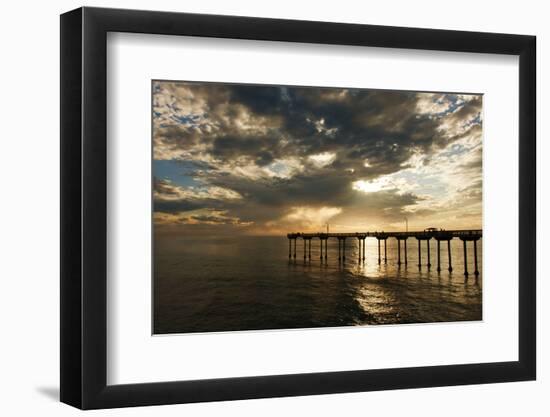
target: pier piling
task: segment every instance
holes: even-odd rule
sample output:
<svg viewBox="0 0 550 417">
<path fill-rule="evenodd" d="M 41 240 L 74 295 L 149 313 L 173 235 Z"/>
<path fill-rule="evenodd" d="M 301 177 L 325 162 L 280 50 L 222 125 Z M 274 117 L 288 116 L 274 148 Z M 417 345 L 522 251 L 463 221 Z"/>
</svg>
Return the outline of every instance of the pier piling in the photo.
<svg viewBox="0 0 550 417">
<path fill-rule="evenodd" d="M 453 271 L 452 264 L 451 247 L 451 241 L 449 240 L 447 240 L 448 248 L 448 271 L 451 272 Z"/>
<path fill-rule="evenodd" d="M 482 238 L 482 230 L 478 229 L 470 230 L 447 230 L 427 229 L 423 231 L 409 232 L 374 232 L 322 233 L 288 233 L 288 258 L 296 260 L 297 254 L 297 239 L 303 239 L 303 255 L 304 261 L 312 258 L 312 239 L 319 238 L 320 243 L 319 254 L 321 260 L 328 261 L 328 239 L 333 238 L 338 239 L 338 260 L 345 262 L 346 254 L 346 241 L 347 237 L 357 239 L 358 260 L 366 263 L 366 237 L 377 238 L 378 254 L 378 264 L 382 264 L 382 250 L 380 241 L 384 240 L 384 263 L 387 264 L 387 238 L 393 238 L 397 239 L 397 265 L 408 264 L 408 256 L 407 239 L 414 236 L 418 242 L 418 268 L 422 268 L 422 241 L 426 239 L 427 247 L 427 268 L 431 268 L 431 248 L 430 241 L 433 237 L 437 242 L 437 271 L 440 272 L 442 268 L 441 251 L 441 241 L 447 241 L 448 261 L 448 271 L 453 272 L 452 259 L 451 240 L 458 238 L 463 241 L 464 259 L 464 275 L 469 276 L 468 265 L 467 242 L 472 240 L 474 245 L 473 250 L 473 265 L 476 278 L 480 273 L 477 249 L 477 241 Z M 400 245 L 403 240 L 403 249 Z M 401 256 L 404 249 L 404 258 Z"/>
<path fill-rule="evenodd" d="M 468 273 L 467 254 L 467 249 L 466 240 L 463 239 L 464 260 L 464 275 L 466 276 L 470 275 Z"/>
<path fill-rule="evenodd" d="M 397 262 L 400 267 L 401 264 L 401 244 L 399 239 L 397 239 L 397 242 L 398 262 Z"/>
<path fill-rule="evenodd" d="M 476 276 L 476 278 L 479 274 L 478 266 L 477 247 L 477 239 L 476 239 L 472 242 L 474 242 L 474 265 L 475 269 L 474 273 Z"/>
<path fill-rule="evenodd" d="M 345 255 L 346 240 L 344 237 L 343 241 L 343 245 L 342 258 L 344 262 L 346 258 Z"/>
<path fill-rule="evenodd" d="M 437 243 L 437 272 L 440 272 L 441 270 L 440 247 L 440 241 L 438 238 Z"/>
<path fill-rule="evenodd" d="M 418 267 L 420 270 L 422 265 L 421 262 L 421 241 L 422 240 L 418 239 Z"/>
<path fill-rule="evenodd" d="M 431 267 L 430 250 L 430 238 L 426 239 L 427 245 L 427 266 L 429 270 Z"/>
<path fill-rule="evenodd" d="M 402 265 L 403 263 L 401 259 L 401 241 L 403 241 L 404 257 L 404 262 L 405 266 L 408 262 L 407 257 L 407 242 L 408 236 L 406 235 L 396 235 L 397 245 L 398 245 L 397 249 L 398 259 L 398 266 Z"/>
</svg>

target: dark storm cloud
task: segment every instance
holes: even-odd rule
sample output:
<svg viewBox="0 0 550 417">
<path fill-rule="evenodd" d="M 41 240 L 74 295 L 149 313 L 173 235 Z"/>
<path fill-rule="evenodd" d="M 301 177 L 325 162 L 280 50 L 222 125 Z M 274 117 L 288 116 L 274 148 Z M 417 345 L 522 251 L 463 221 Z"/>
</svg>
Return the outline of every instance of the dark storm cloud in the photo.
<svg viewBox="0 0 550 417">
<path fill-rule="evenodd" d="M 349 176 L 317 175 L 319 176 L 299 175 L 294 176 L 290 179 L 279 179 L 281 178 L 256 180 L 250 179 L 243 179 L 236 176 L 229 175 L 209 179 L 212 184 L 237 191 L 248 199 L 263 205 L 281 206 L 311 204 L 320 205 L 330 200 L 331 204 L 344 204 L 350 201 L 352 193 Z"/>
<path fill-rule="evenodd" d="M 210 215 L 204 214 L 206 215 L 194 215 L 190 216 L 190 219 L 195 220 L 199 222 L 205 223 L 222 224 L 227 224 L 227 220 L 225 218 L 221 218 L 215 215 Z"/>
<path fill-rule="evenodd" d="M 204 185 L 204 191 L 191 196 L 192 190 L 184 192 L 155 183 L 155 211 L 174 213 L 205 208 L 224 208 L 242 219 L 254 221 L 272 219 L 282 215 L 289 207 L 298 206 L 320 207 L 325 205 L 347 207 L 351 213 L 358 207 L 401 213 L 404 207 L 416 204 L 421 199 L 412 193 L 396 189 L 362 195 L 352 188 L 354 181 L 367 181 L 398 172 L 408 167 L 412 156 L 419 153 L 425 156 L 423 164 L 431 164 L 431 153 L 480 130 L 481 96 L 459 103 L 458 97 L 450 97 L 447 106 L 420 94 L 409 92 L 339 89 L 158 82 L 154 99 L 154 127 L 155 159 L 182 159 L 194 162 L 195 167 L 187 174 Z M 209 187 L 232 190 L 243 198 L 224 199 L 219 197 L 209 198 Z M 442 105 L 435 111 L 421 111 L 421 99 L 431 105 Z M 467 168 L 476 168 L 481 159 L 467 162 Z"/>
<path fill-rule="evenodd" d="M 272 135 L 261 136 L 257 135 L 246 137 L 239 136 L 235 133 L 232 134 L 224 135 L 212 139 L 209 152 L 212 156 L 225 159 L 230 159 L 237 158 L 241 156 L 248 156 L 260 166 L 264 166 L 273 162 L 275 158 L 283 156 L 285 152 L 281 152 L 283 148 L 279 146 L 280 137 Z"/>
<path fill-rule="evenodd" d="M 188 211 L 195 210 L 206 207 L 219 207 L 222 205 L 220 203 L 214 200 L 210 200 L 206 199 L 198 201 L 194 201 L 186 199 L 180 199 L 173 201 L 160 200 L 156 199 L 154 202 L 154 211 L 169 213 L 177 213 L 183 211 Z"/>
<path fill-rule="evenodd" d="M 340 97 L 332 97 L 326 93 L 332 90 L 305 88 L 292 88 L 284 99 L 280 87 L 229 86 L 230 103 L 241 105 L 253 114 L 264 117 L 280 119 L 280 125 L 260 134 L 253 132 L 249 133 L 235 126 L 228 125 L 216 132 L 214 136 L 202 135 L 200 140 L 210 143 L 212 155 L 227 158 L 245 155 L 262 166 L 287 156 L 306 156 L 323 152 L 338 152 L 338 159 L 334 168 L 354 168 L 355 176 L 369 178 L 398 171 L 414 152 L 428 152 L 432 146 L 448 145 L 448 138 L 437 129 L 439 125 L 438 119 L 418 115 L 414 110 L 417 99 L 417 94 L 405 92 L 369 91 L 349 91 Z M 454 122 L 479 112 L 478 100 L 473 100 L 451 116 Z M 364 169 L 364 159 L 369 161 L 370 169 Z M 290 139 L 291 143 L 281 142 L 283 138 Z"/>
<path fill-rule="evenodd" d="M 260 114 L 288 113 L 290 99 L 293 94 L 294 90 L 284 89 L 277 86 L 258 86 L 234 85 L 228 87 L 229 95 L 232 102 L 240 103 Z"/>
</svg>

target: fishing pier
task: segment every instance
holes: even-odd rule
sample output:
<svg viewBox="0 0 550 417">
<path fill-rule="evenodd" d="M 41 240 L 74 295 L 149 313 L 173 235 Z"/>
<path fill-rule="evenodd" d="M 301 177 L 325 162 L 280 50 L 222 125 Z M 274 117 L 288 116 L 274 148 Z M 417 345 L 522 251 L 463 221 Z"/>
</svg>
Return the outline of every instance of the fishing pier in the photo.
<svg viewBox="0 0 550 417">
<path fill-rule="evenodd" d="M 320 244 L 320 259 L 328 260 L 328 239 L 338 239 L 338 261 L 343 262 L 346 258 L 346 239 L 357 240 L 359 257 L 359 261 L 366 262 L 366 238 L 373 238 L 377 240 L 378 248 L 378 264 L 387 263 L 387 238 L 393 238 L 397 240 L 397 263 L 399 265 L 408 265 L 407 239 L 412 238 L 417 240 L 418 254 L 418 269 L 422 268 L 422 256 L 421 245 L 426 241 L 427 257 L 425 265 L 429 270 L 432 266 L 430 252 L 430 240 L 434 239 L 437 243 L 437 272 L 441 271 L 441 243 L 447 246 L 447 268 L 449 272 L 453 272 L 451 248 L 451 240 L 455 238 L 460 239 L 463 243 L 464 269 L 464 275 L 468 277 L 467 242 L 473 242 L 474 256 L 474 275 L 479 276 L 478 262 L 477 241 L 482 238 L 482 229 L 462 230 L 445 230 L 427 229 L 423 231 L 401 232 L 367 232 L 345 233 L 287 233 L 289 244 L 289 259 L 296 259 L 297 253 L 297 239 L 303 239 L 303 260 L 311 260 L 311 246 L 312 240 L 318 239 Z M 381 256 L 381 244 L 382 240 L 384 244 L 384 257 Z M 403 245 L 403 258 L 401 249 Z"/>
</svg>

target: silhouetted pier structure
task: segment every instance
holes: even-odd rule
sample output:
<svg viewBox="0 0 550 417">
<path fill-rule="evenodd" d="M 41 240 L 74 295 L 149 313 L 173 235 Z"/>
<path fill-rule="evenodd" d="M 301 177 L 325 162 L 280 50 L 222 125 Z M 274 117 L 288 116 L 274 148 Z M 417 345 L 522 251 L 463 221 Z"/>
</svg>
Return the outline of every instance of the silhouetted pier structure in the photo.
<svg viewBox="0 0 550 417">
<path fill-rule="evenodd" d="M 482 229 L 474 229 L 470 230 L 432 230 L 405 232 L 367 232 L 345 233 L 288 233 L 287 237 L 289 241 L 289 259 L 296 258 L 297 251 L 296 244 L 298 239 L 303 239 L 303 260 L 311 260 L 311 243 L 313 239 L 320 239 L 320 259 L 328 260 L 328 239 L 334 238 L 338 240 L 338 261 L 346 261 L 346 239 L 358 239 L 358 247 L 359 261 L 366 262 L 366 238 L 377 238 L 378 248 L 378 264 L 387 263 L 387 238 L 393 238 L 397 240 L 397 265 L 408 264 L 407 243 L 407 238 L 416 238 L 418 243 L 418 269 L 422 268 L 422 242 L 426 241 L 427 253 L 427 269 L 431 268 L 430 240 L 435 239 L 437 243 L 437 272 L 441 271 L 441 242 L 447 242 L 448 262 L 448 271 L 452 272 L 451 240 L 455 238 L 462 240 L 463 244 L 464 268 L 464 275 L 468 277 L 467 242 L 473 242 L 474 250 L 474 274 L 479 276 L 477 248 L 477 241 L 482 238 Z M 381 256 L 381 244 L 382 240 L 384 244 L 384 257 Z M 401 248 L 403 242 L 403 261 L 401 257 Z M 292 252 L 292 242 L 294 243 Z"/>
</svg>

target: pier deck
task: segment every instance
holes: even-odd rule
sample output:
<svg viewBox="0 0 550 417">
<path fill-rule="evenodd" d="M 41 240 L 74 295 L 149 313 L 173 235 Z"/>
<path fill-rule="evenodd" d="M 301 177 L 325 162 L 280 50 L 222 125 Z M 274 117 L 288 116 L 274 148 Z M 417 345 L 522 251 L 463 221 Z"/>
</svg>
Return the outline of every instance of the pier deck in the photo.
<svg viewBox="0 0 550 417">
<path fill-rule="evenodd" d="M 387 238 L 395 238 L 397 242 L 398 265 L 402 265 L 401 256 L 401 247 L 403 243 L 404 257 L 403 264 L 408 265 L 407 238 L 416 238 L 418 242 L 418 268 L 422 268 L 422 256 L 421 247 L 422 241 L 426 241 L 427 253 L 427 268 L 431 269 L 430 240 L 434 238 L 437 242 L 437 272 L 441 271 L 441 242 L 447 242 L 448 260 L 448 271 L 452 272 L 451 240 L 455 238 L 462 240 L 463 244 L 464 268 L 464 275 L 468 277 L 467 244 L 468 240 L 474 243 L 474 275 L 479 276 L 477 248 L 477 241 L 482 238 L 482 229 L 453 230 L 435 229 L 427 229 L 422 231 L 395 231 L 391 232 L 379 231 L 328 233 L 306 233 L 296 232 L 286 234 L 289 241 L 289 259 L 296 258 L 296 241 L 301 238 L 303 242 L 303 253 L 304 261 L 311 258 L 311 240 L 320 239 L 320 259 L 326 261 L 328 257 L 328 240 L 335 237 L 338 241 L 338 261 L 346 261 L 346 240 L 355 238 L 358 242 L 359 248 L 359 260 L 365 263 L 365 238 L 375 238 L 378 242 L 378 264 L 387 263 Z M 381 241 L 384 241 L 384 257 L 381 256 Z M 292 242 L 294 242 L 294 251 L 292 251 Z"/>
<path fill-rule="evenodd" d="M 387 232 L 383 231 L 365 232 L 329 233 L 288 233 L 287 235 L 288 239 L 303 238 L 307 239 L 312 238 L 326 239 L 331 238 L 363 238 L 370 237 L 383 239 L 393 237 L 398 238 L 419 237 L 423 239 L 427 237 L 434 238 L 434 239 L 441 238 L 469 238 L 469 237 L 478 239 L 482 237 L 482 229 L 469 229 L 467 230 L 450 230 L 428 231 Z"/>
</svg>

